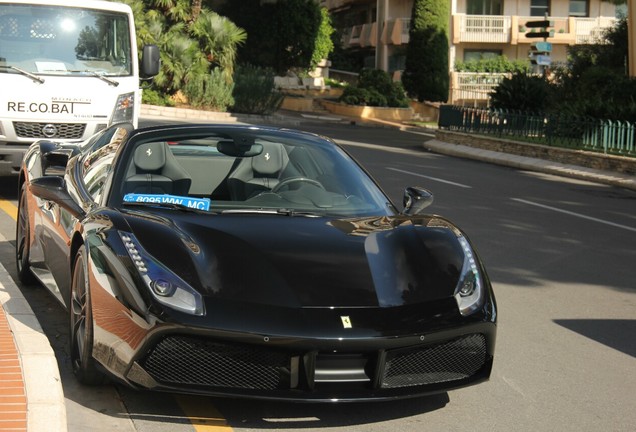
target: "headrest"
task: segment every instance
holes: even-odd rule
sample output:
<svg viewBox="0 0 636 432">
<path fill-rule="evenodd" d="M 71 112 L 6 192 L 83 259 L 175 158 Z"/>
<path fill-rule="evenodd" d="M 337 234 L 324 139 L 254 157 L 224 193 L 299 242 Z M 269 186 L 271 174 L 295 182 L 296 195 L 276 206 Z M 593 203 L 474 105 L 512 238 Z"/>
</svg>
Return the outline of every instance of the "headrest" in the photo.
<svg viewBox="0 0 636 432">
<path fill-rule="evenodd" d="M 252 158 L 252 169 L 257 172 L 262 174 L 269 175 L 275 174 L 283 170 L 289 161 L 287 154 L 282 144 L 276 143 L 262 143 L 263 147 L 262 153 Z"/>
<path fill-rule="evenodd" d="M 134 162 L 137 168 L 144 171 L 156 171 L 162 168 L 166 162 L 166 151 L 164 143 L 147 143 L 139 146 L 135 151 L 134 158 Z"/>
</svg>

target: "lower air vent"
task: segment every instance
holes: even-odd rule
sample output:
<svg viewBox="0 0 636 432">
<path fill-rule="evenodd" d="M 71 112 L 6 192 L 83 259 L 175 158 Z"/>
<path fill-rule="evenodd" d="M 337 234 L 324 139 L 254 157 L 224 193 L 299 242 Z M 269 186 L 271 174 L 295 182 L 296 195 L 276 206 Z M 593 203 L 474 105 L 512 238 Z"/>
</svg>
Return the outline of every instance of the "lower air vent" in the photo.
<svg viewBox="0 0 636 432">
<path fill-rule="evenodd" d="M 396 388 L 438 383 L 453 381 L 468 378 L 480 370 L 486 361 L 486 340 L 482 334 L 472 334 L 441 344 L 406 350 L 397 350 L 388 352 L 382 384 L 382 388 Z"/>
</svg>

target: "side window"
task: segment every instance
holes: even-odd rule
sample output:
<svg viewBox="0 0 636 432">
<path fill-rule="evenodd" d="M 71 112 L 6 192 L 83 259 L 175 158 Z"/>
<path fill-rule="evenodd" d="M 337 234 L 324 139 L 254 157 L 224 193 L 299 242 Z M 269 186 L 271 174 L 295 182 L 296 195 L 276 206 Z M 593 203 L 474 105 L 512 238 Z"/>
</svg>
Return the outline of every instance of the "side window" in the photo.
<svg viewBox="0 0 636 432">
<path fill-rule="evenodd" d="M 114 157 L 114 153 L 106 154 L 101 158 L 98 159 L 85 173 L 84 178 L 84 182 L 87 190 L 95 202 L 99 201 L 103 195 L 104 187 L 110 171 Z"/>
<path fill-rule="evenodd" d="M 115 128 L 114 133 L 109 134 L 110 140 L 101 140 L 93 145 L 90 153 L 85 156 L 83 164 L 84 166 L 84 172 L 83 177 L 85 188 L 95 202 L 99 201 L 102 197 L 104 192 L 104 187 L 108 178 L 111 173 L 111 169 L 115 155 L 123 139 L 127 136 L 128 132 L 125 128 Z"/>
</svg>

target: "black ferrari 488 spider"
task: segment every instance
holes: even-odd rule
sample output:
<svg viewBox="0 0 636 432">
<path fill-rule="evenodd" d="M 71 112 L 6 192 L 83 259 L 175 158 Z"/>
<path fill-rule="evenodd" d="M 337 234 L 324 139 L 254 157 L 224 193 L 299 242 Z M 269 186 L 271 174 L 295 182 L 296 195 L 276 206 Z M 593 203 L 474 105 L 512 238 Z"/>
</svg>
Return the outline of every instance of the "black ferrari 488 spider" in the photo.
<svg viewBox="0 0 636 432">
<path fill-rule="evenodd" d="M 68 311 L 71 357 L 75 374 L 82 383 L 101 383 L 106 375 L 135 388 L 215 395 L 318 401 L 390 399 L 440 392 L 484 381 L 491 374 L 496 336 L 496 306 L 489 278 L 468 237 L 448 219 L 423 212 L 433 195 L 419 187 L 405 188 L 403 210 L 398 210 L 365 171 L 341 148 L 327 138 L 297 131 L 241 125 L 174 125 L 135 129 L 129 124 L 114 125 L 80 144 L 65 144 L 42 140 L 34 143 L 25 156 L 19 178 L 19 211 L 16 236 L 16 258 L 19 277 L 24 284 L 39 282 L 48 288 Z"/>
</svg>

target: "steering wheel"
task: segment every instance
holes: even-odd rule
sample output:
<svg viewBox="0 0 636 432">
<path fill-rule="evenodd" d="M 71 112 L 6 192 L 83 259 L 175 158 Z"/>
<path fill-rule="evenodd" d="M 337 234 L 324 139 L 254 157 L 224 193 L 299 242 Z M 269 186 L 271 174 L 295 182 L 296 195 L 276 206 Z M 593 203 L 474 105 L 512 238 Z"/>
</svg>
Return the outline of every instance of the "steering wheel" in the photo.
<svg viewBox="0 0 636 432">
<path fill-rule="evenodd" d="M 272 188 L 271 192 L 276 193 L 282 188 L 290 184 L 298 182 L 304 182 L 309 183 L 318 187 L 325 190 L 324 186 L 319 182 L 315 180 L 309 178 L 303 177 L 292 177 L 282 181 Z"/>
</svg>

